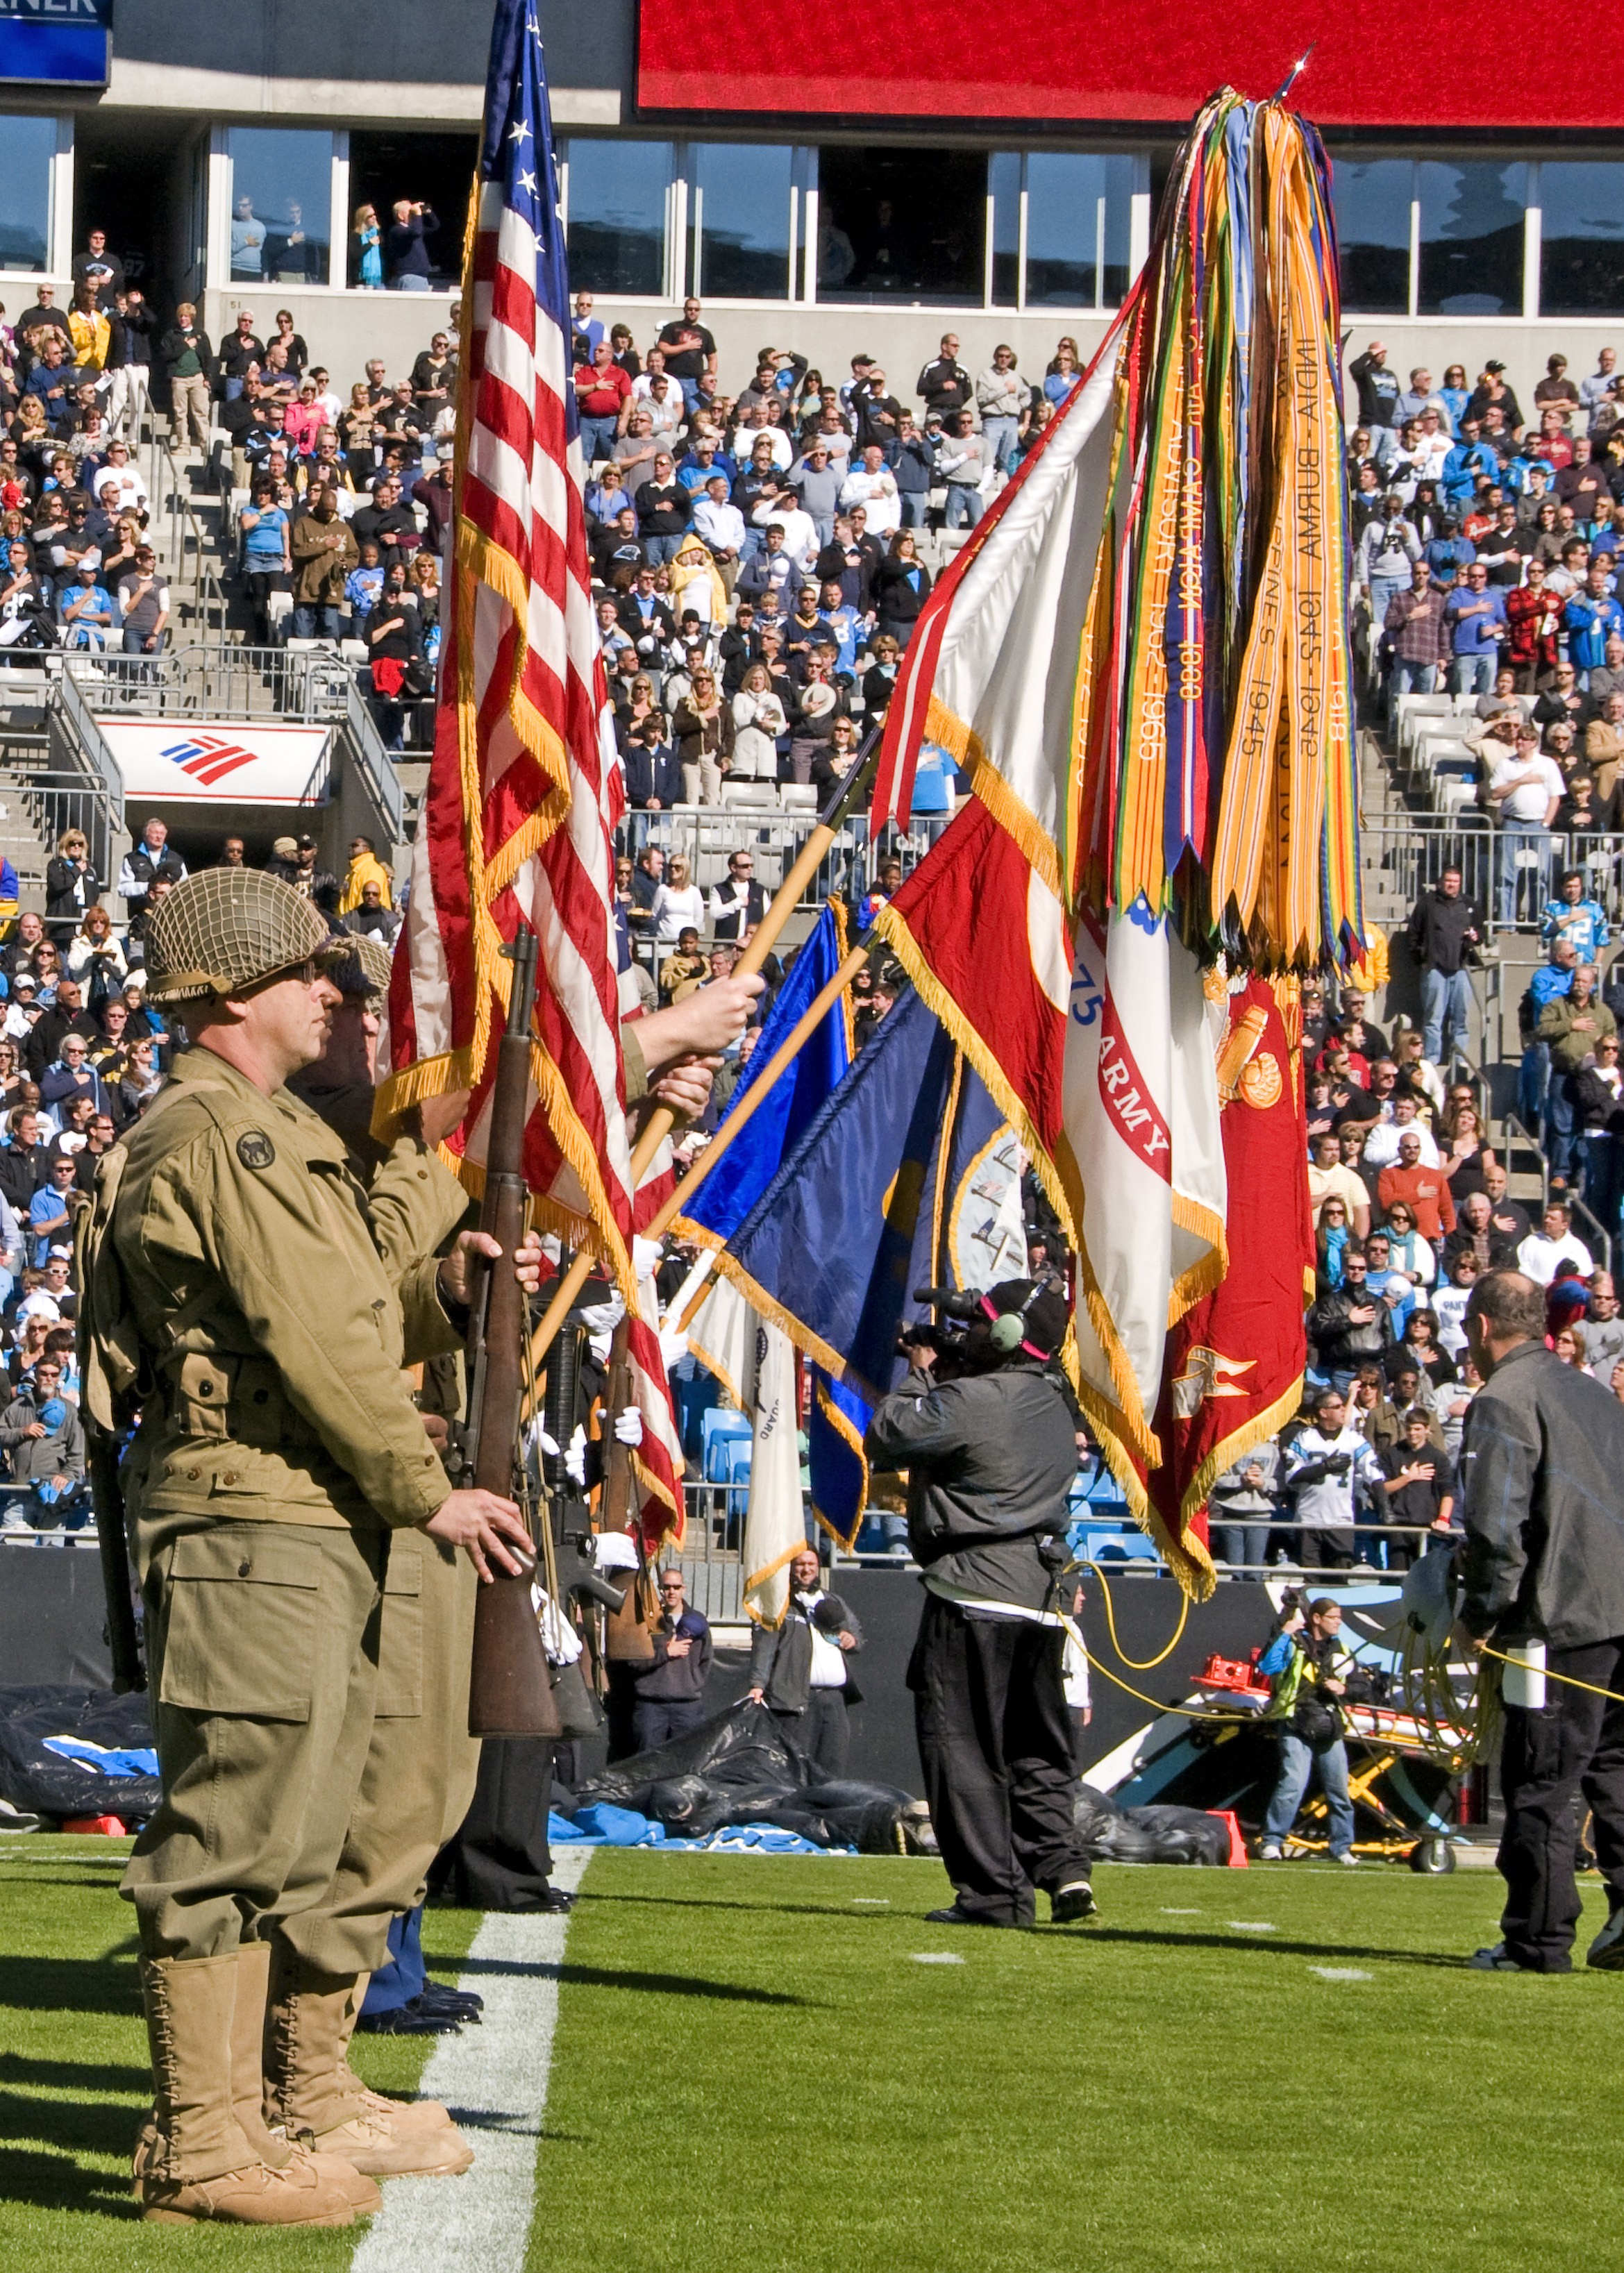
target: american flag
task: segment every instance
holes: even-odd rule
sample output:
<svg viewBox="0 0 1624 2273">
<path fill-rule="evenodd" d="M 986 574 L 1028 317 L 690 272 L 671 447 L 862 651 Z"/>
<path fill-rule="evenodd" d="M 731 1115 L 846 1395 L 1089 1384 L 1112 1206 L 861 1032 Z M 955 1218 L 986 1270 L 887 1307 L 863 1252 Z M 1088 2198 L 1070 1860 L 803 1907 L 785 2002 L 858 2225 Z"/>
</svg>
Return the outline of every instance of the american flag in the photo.
<svg viewBox="0 0 1624 2273">
<path fill-rule="evenodd" d="M 681 1519 L 681 1454 L 658 1344 L 638 1293 L 614 941 L 613 834 L 625 804 L 591 602 L 575 400 L 566 250 L 559 216 L 545 62 L 533 0 L 497 0 L 474 214 L 464 259 L 454 529 L 433 755 L 416 841 L 409 910 L 395 956 L 376 1127 L 393 1126 L 413 1103 L 467 1091 L 467 1109 L 446 1151 L 477 1190 L 511 967 L 499 951 L 523 922 L 536 930 L 540 950 L 531 1070 L 538 1099 L 528 1122 L 524 1166 L 538 1221 L 600 1256 L 628 1303 L 631 1369 L 645 1434 L 637 1463 L 649 1497 L 644 1523 L 658 1530 Z"/>
</svg>

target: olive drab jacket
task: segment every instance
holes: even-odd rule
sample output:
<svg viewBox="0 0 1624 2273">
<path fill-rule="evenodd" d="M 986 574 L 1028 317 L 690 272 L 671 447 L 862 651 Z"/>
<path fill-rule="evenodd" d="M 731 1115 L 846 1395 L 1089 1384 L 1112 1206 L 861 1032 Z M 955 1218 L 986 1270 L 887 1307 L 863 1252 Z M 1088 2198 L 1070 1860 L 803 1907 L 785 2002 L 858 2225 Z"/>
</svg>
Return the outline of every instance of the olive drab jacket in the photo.
<svg viewBox="0 0 1624 2273">
<path fill-rule="evenodd" d="M 177 1058 L 170 1084 L 99 1167 L 94 1200 L 80 1224 L 82 1394 L 90 1416 L 106 1429 L 121 1426 L 139 1408 L 142 1422 L 132 1459 L 142 1518 L 167 1530 L 209 1521 L 279 1520 L 322 1527 L 394 1527 L 420 1524 L 437 1511 L 452 1488 L 413 1406 L 402 1367 L 458 1345 L 458 1332 L 439 1298 L 434 1249 L 463 1213 L 466 1195 L 426 1149 L 408 1140 L 392 1150 L 367 1193 L 352 1172 L 342 1140 L 286 1090 L 268 1098 L 213 1053 L 193 1049 Z"/>
</svg>

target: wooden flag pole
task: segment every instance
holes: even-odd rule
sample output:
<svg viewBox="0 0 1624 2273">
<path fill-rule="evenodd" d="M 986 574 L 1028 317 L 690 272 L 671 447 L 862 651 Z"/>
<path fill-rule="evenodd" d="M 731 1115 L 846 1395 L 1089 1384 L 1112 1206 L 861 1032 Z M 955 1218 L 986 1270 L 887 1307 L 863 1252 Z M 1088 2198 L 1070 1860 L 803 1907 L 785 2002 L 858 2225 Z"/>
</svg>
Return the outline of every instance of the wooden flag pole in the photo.
<svg viewBox="0 0 1624 2273">
<path fill-rule="evenodd" d="M 831 846 L 846 812 L 864 790 L 872 770 L 879 733 L 877 727 L 806 842 L 735 965 L 735 976 L 756 973 L 801 902 L 801 895 Z M 866 949 L 853 949 L 744 1098 L 738 1111 L 708 1147 L 643 1236 L 658 1238 L 748 1121 L 764 1095 L 868 956 Z M 581 1251 L 560 1283 L 531 1339 L 531 1364 L 538 1369 L 592 1271 L 595 1258 Z M 659 1105 L 649 1116 L 631 1157 L 631 1182 L 634 1192 L 675 1122 L 672 1108 Z"/>
</svg>

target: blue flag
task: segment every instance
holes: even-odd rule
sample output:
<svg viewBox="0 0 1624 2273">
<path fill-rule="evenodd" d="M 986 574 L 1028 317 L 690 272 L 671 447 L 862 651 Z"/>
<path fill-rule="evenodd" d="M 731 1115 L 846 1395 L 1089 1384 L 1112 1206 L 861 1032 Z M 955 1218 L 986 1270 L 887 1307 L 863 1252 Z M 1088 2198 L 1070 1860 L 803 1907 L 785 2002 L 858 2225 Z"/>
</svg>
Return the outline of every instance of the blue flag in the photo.
<svg viewBox="0 0 1624 2273">
<path fill-rule="evenodd" d="M 913 1296 L 915 1287 L 986 1287 L 1026 1272 L 1019 1148 L 989 1094 L 922 1000 L 910 989 L 898 1002 L 720 1253 L 718 1266 L 762 1315 L 776 1319 L 815 1362 L 808 1436 L 814 1512 L 823 1527 L 850 1546 L 865 1512 L 868 1477 L 861 1444 L 874 1407 L 906 1370 L 895 1351 L 898 1327 L 924 1310 Z"/>
<path fill-rule="evenodd" d="M 712 1248 L 725 1244 L 741 1225 L 847 1070 L 853 1054 L 849 1006 L 844 998 L 831 1008 L 761 1104 L 748 1125 L 673 1226 L 678 1234 Z M 796 1024 L 839 967 L 848 951 L 845 908 L 831 899 L 787 975 L 761 1029 L 749 1064 L 718 1126 L 724 1129 Z"/>
<path fill-rule="evenodd" d="M 718 1265 L 763 1315 L 778 1320 L 802 1348 L 872 1405 L 888 1392 L 893 1380 L 897 1330 L 910 1308 L 910 1290 L 931 1262 L 932 1210 L 926 1204 L 955 1074 L 954 1046 L 922 999 L 911 990 L 897 1002 L 718 1258 Z"/>
</svg>

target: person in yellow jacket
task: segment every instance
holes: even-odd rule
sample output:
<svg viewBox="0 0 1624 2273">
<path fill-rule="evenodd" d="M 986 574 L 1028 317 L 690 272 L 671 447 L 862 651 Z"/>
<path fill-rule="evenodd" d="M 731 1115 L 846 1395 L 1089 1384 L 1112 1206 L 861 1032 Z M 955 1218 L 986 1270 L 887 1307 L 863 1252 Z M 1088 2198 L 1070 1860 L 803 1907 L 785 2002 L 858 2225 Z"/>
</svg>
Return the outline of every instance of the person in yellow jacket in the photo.
<svg viewBox="0 0 1624 2273">
<path fill-rule="evenodd" d="M 338 906 L 339 916 L 348 915 L 360 905 L 364 891 L 368 883 L 377 883 L 384 906 L 390 906 L 395 896 L 392 873 L 378 856 L 372 839 L 358 836 L 350 842 L 349 866 Z"/>
<path fill-rule="evenodd" d="M 94 287 L 87 282 L 77 289 L 67 319 L 73 342 L 76 368 L 100 371 L 104 367 L 110 341 L 109 318 L 97 305 Z"/>
</svg>

